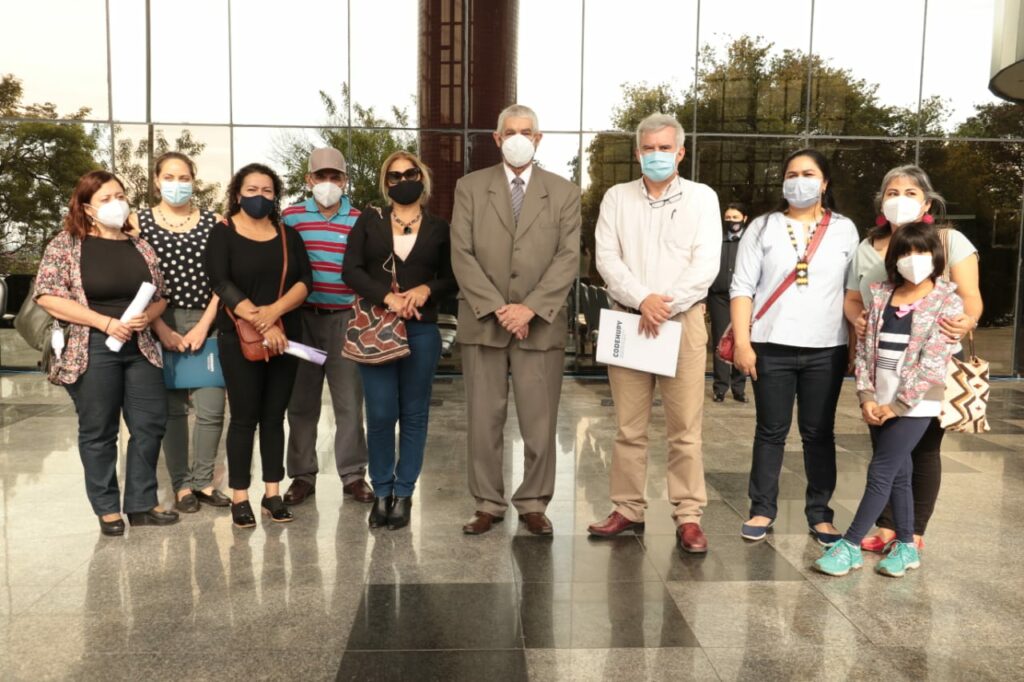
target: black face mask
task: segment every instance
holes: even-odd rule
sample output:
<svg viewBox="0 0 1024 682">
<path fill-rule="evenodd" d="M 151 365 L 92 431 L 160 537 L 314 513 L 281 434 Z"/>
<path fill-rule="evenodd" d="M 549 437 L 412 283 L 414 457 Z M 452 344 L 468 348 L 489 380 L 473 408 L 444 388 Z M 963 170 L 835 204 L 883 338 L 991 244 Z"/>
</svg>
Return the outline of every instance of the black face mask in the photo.
<svg viewBox="0 0 1024 682">
<path fill-rule="evenodd" d="M 406 181 L 399 182 L 388 189 L 388 195 L 396 204 L 403 205 L 409 205 L 418 201 L 423 193 L 424 189 L 424 185 L 422 181 Z"/>
<path fill-rule="evenodd" d="M 241 197 L 239 203 L 242 210 L 250 217 L 256 220 L 260 220 L 270 215 L 274 208 L 275 202 L 261 195 L 254 195 L 256 196 Z"/>
<path fill-rule="evenodd" d="M 726 231 L 734 233 L 739 232 L 743 227 L 744 223 L 740 221 L 723 221 L 724 227 Z"/>
</svg>

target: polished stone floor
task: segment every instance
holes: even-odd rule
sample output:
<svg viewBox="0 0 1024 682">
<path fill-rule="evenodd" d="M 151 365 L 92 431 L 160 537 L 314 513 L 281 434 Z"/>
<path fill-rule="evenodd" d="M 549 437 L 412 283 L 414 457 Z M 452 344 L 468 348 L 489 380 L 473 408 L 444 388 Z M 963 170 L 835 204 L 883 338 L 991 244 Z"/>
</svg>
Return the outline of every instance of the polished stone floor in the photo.
<svg viewBox="0 0 1024 682">
<path fill-rule="evenodd" d="M 943 487 L 920 570 L 899 581 L 865 570 L 841 580 L 808 570 L 819 550 L 807 534 L 802 514 L 803 478 L 798 436 L 792 435 L 781 483 L 781 513 L 774 535 L 765 544 L 746 544 L 737 534 L 744 514 L 754 407 L 733 402 L 705 405 L 705 450 L 710 501 L 704 523 L 712 547 L 706 556 L 680 556 L 675 547 L 665 490 L 663 413 L 656 407 L 648 488 L 651 503 L 646 534 L 596 542 L 586 538 L 586 525 L 608 512 L 607 477 L 614 426 L 606 382 L 566 379 L 561 407 L 557 488 L 549 512 L 556 534 L 546 539 L 527 535 L 513 514 L 487 536 L 465 537 L 458 530 L 474 509 L 465 487 L 465 406 L 460 378 L 437 382 L 426 463 L 410 529 L 367 532 L 367 506 L 343 498 L 337 477 L 324 473 L 313 498 L 287 527 L 263 523 L 250 532 L 232 528 L 228 512 L 204 509 L 171 529 L 131 529 L 125 538 L 102 538 L 87 504 L 76 447 L 76 420 L 66 396 L 34 374 L 0 374 L 0 680 L 149 680 L 180 679 L 499 680 L 1024 680 L 1024 551 L 1018 537 L 1024 506 L 1024 382 L 997 383 L 991 401 L 992 431 L 984 435 L 950 435 L 945 442 Z M 845 528 L 859 499 L 870 452 L 851 384 L 846 383 L 838 421 L 839 481 L 835 503 L 837 525 Z M 507 480 L 519 481 L 522 446 L 513 418 L 506 428 Z M 320 442 L 322 467 L 330 471 L 331 419 L 324 414 Z M 161 463 L 161 494 L 171 497 Z"/>
</svg>

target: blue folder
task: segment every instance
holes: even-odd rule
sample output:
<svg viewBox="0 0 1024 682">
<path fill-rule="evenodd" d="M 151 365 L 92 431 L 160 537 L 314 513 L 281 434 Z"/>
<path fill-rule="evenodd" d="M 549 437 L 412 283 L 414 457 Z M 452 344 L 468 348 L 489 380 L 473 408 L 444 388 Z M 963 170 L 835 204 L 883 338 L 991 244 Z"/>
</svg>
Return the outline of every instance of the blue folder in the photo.
<svg viewBox="0 0 1024 682">
<path fill-rule="evenodd" d="M 220 363 L 216 338 L 208 338 L 199 352 L 173 352 L 165 351 L 163 355 L 165 386 L 170 389 L 191 389 L 209 387 L 224 387 L 225 385 Z"/>
</svg>

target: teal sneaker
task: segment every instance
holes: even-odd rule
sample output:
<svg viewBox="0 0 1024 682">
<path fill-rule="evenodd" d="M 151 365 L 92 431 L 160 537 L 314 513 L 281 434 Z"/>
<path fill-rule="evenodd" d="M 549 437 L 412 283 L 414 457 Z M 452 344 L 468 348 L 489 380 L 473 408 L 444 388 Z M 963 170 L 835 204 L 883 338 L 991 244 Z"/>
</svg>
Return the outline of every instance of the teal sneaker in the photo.
<svg viewBox="0 0 1024 682">
<path fill-rule="evenodd" d="M 877 564 L 876 571 L 881 574 L 892 577 L 903 577 L 908 569 L 916 569 L 920 567 L 920 555 L 913 543 L 908 544 L 896 541 L 891 544 L 888 555 Z"/>
<path fill-rule="evenodd" d="M 834 576 L 845 576 L 852 570 L 856 570 L 863 567 L 862 553 L 860 548 L 844 539 L 841 539 L 832 546 L 825 549 L 823 556 L 816 561 L 813 566 L 819 572 Z"/>
</svg>

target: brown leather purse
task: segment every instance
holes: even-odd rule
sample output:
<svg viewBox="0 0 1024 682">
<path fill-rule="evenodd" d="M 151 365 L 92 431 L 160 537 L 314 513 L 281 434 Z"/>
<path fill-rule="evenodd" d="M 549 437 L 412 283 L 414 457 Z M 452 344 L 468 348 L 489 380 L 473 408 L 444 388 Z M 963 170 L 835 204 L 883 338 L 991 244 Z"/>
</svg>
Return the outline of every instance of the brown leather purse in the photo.
<svg viewBox="0 0 1024 682">
<path fill-rule="evenodd" d="M 261 361 L 268 362 L 270 358 L 282 354 L 269 348 L 265 343 L 265 337 L 248 321 L 235 316 L 226 304 L 225 310 L 234 323 L 239 340 L 243 356 L 250 361 L 257 362 Z M 288 265 L 287 237 L 282 226 L 278 226 L 282 245 L 283 263 L 278 296 L 279 300 L 283 295 Z M 283 323 L 280 318 L 273 323 L 284 333 Z M 234 231 L 236 229 L 229 217 L 228 224 Z"/>
</svg>

